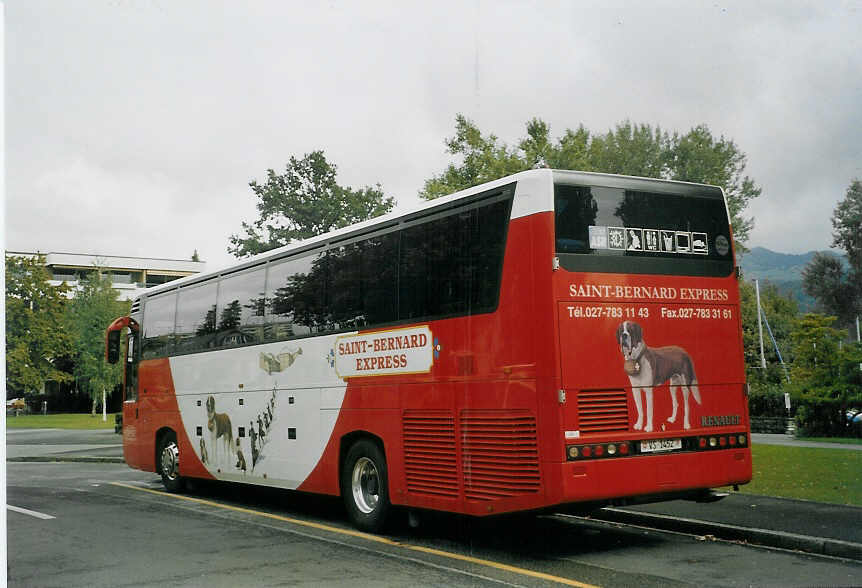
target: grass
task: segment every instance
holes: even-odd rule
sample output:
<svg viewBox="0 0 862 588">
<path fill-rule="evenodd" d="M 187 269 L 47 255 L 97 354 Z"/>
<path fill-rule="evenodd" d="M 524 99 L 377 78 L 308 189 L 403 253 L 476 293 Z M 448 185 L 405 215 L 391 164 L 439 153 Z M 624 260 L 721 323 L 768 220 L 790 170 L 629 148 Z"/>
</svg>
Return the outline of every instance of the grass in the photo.
<svg viewBox="0 0 862 588">
<path fill-rule="evenodd" d="M 743 493 L 800 499 L 839 504 L 862 506 L 862 451 L 838 449 L 828 449 L 758 444 L 752 444 L 754 474 L 752 483 L 739 487 Z"/>
<path fill-rule="evenodd" d="M 862 445 L 862 438 L 822 437 L 797 437 L 797 439 L 801 441 L 820 442 L 834 443 L 854 445 Z"/>
<path fill-rule="evenodd" d="M 77 414 L 25 415 L 16 416 L 6 415 L 6 429 L 48 428 L 71 429 L 113 429 L 115 421 L 114 414 L 107 414 L 107 420 L 103 422 L 101 412 L 94 417 L 89 414 Z"/>
</svg>

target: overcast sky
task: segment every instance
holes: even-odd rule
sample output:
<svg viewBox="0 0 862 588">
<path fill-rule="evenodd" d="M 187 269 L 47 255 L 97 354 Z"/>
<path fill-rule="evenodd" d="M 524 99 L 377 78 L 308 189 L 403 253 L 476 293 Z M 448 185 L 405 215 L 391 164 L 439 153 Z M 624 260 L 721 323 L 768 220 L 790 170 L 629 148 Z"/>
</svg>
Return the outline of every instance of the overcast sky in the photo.
<svg viewBox="0 0 862 588">
<path fill-rule="evenodd" d="M 257 216 L 248 181 L 263 178 L 267 167 L 282 171 L 288 159 L 321 148 L 338 167 L 340 184 L 357 188 L 378 183 L 403 206 L 415 204 L 424 180 L 442 171 L 449 160 L 443 141 L 453 134 L 456 112 L 512 144 L 521 138 L 530 117 L 545 119 L 554 138 L 581 124 L 598 133 L 625 119 L 682 132 L 705 122 L 716 136 L 731 137 L 748 157 L 748 173 L 764 191 L 747 212 L 757 220 L 749 245 L 796 253 L 831 246 L 831 213 L 854 177 L 862 178 L 862 2 L 578 2 L 506 2 L 483 0 L 456 2 L 229 2 L 157 0 L 55 1 L 11 0 L 5 1 L 6 249 L 188 258 L 196 248 L 211 270 L 229 264 L 228 237 Z"/>
</svg>

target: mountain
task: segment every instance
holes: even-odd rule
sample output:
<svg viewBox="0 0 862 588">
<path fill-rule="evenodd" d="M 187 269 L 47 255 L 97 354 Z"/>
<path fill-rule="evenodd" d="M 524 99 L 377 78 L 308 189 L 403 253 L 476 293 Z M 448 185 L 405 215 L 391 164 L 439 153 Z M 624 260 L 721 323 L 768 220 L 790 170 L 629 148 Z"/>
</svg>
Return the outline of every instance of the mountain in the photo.
<svg viewBox="0 0 862 588">
<path fill-rule="evenodd" d="M 802 287 L 802 272 L 805 267 L 818 252 L 812 251 L 802 254 L 788 254 L 773 251 L 763 247 L 754 247 L 749 252 L 739 255 L 738 261 L 742 271 L 743 278 L 747 281 L 759 280 L 763 282 L 767 281 L 776 285 L 781 293 L 796 299 L 799 304 L 800 312 L 813 311 L 815 303 L 814 299 L 804 293 Z M 827 250 L 819 252 L 847 260 L 843 255 L 839 255 L 832 251 Z"/>
</svg>

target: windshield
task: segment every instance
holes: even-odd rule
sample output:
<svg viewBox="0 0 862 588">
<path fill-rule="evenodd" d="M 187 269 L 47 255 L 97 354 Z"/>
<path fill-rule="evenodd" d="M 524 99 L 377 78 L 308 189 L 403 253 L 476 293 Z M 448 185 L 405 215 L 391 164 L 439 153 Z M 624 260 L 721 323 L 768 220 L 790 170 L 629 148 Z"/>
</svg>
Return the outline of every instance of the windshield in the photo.
<svg viewBox="0 0 862 588">
<path fill-rule="evenodd" d="M 556 251 L 563 268 L 572 271 L 585 271 L 713 276 L 726 276 L 732 271 L 733 265 L 729 226 L 725 204 L 719 190 L 705 187 L 699 191 L 686 187 L 687 193 L 651 192 L 611 187 L 555 184 L 555 217 Z"/>
</svg>

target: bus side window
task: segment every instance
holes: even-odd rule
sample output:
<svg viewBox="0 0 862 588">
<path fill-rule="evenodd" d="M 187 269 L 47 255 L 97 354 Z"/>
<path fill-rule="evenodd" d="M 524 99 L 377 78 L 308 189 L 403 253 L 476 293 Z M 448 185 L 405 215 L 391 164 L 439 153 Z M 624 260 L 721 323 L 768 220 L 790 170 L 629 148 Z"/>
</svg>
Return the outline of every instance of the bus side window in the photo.
<svg viewBox="0 0 862 588">
<path fill-rule="evenodd" d="M 178 353 L 190 352 L 203 350 L 215 346 L 217 327 L 216 302 L 217 282 L 211 282 L 205 284 L 181 289 L 178 295 L 176 325 L 176 348 Z"/>
<path fill-rule="evenodd" d="M 264 299 L 265 267 L 261 266 L 252 270 L 230 275 L 222 279 L 218 287 L 217 316 L 217 336 L 211 347 L 228 347 L 239 346 L 261 342 L 264 338 Z"/>
<path fill-rule="evenodd" d="M 130 331 L 127 336 L 127 349 L 125 367 L 126 378 L 125 379 L 125 401 L 136 401 L 138 388 L 137 382 L 138 366 L 138 344 L 139 336 L 137 331 Z"/>
<path fill-rule="evenodd" d="M 171 292 L 146 300 L 144 307 L 143 340 L 142 358 L 147 359 L 166 356 L 172 353 L 174 349 L 174 325 L 176 310 L 176 292 Z"/>
</svg>

